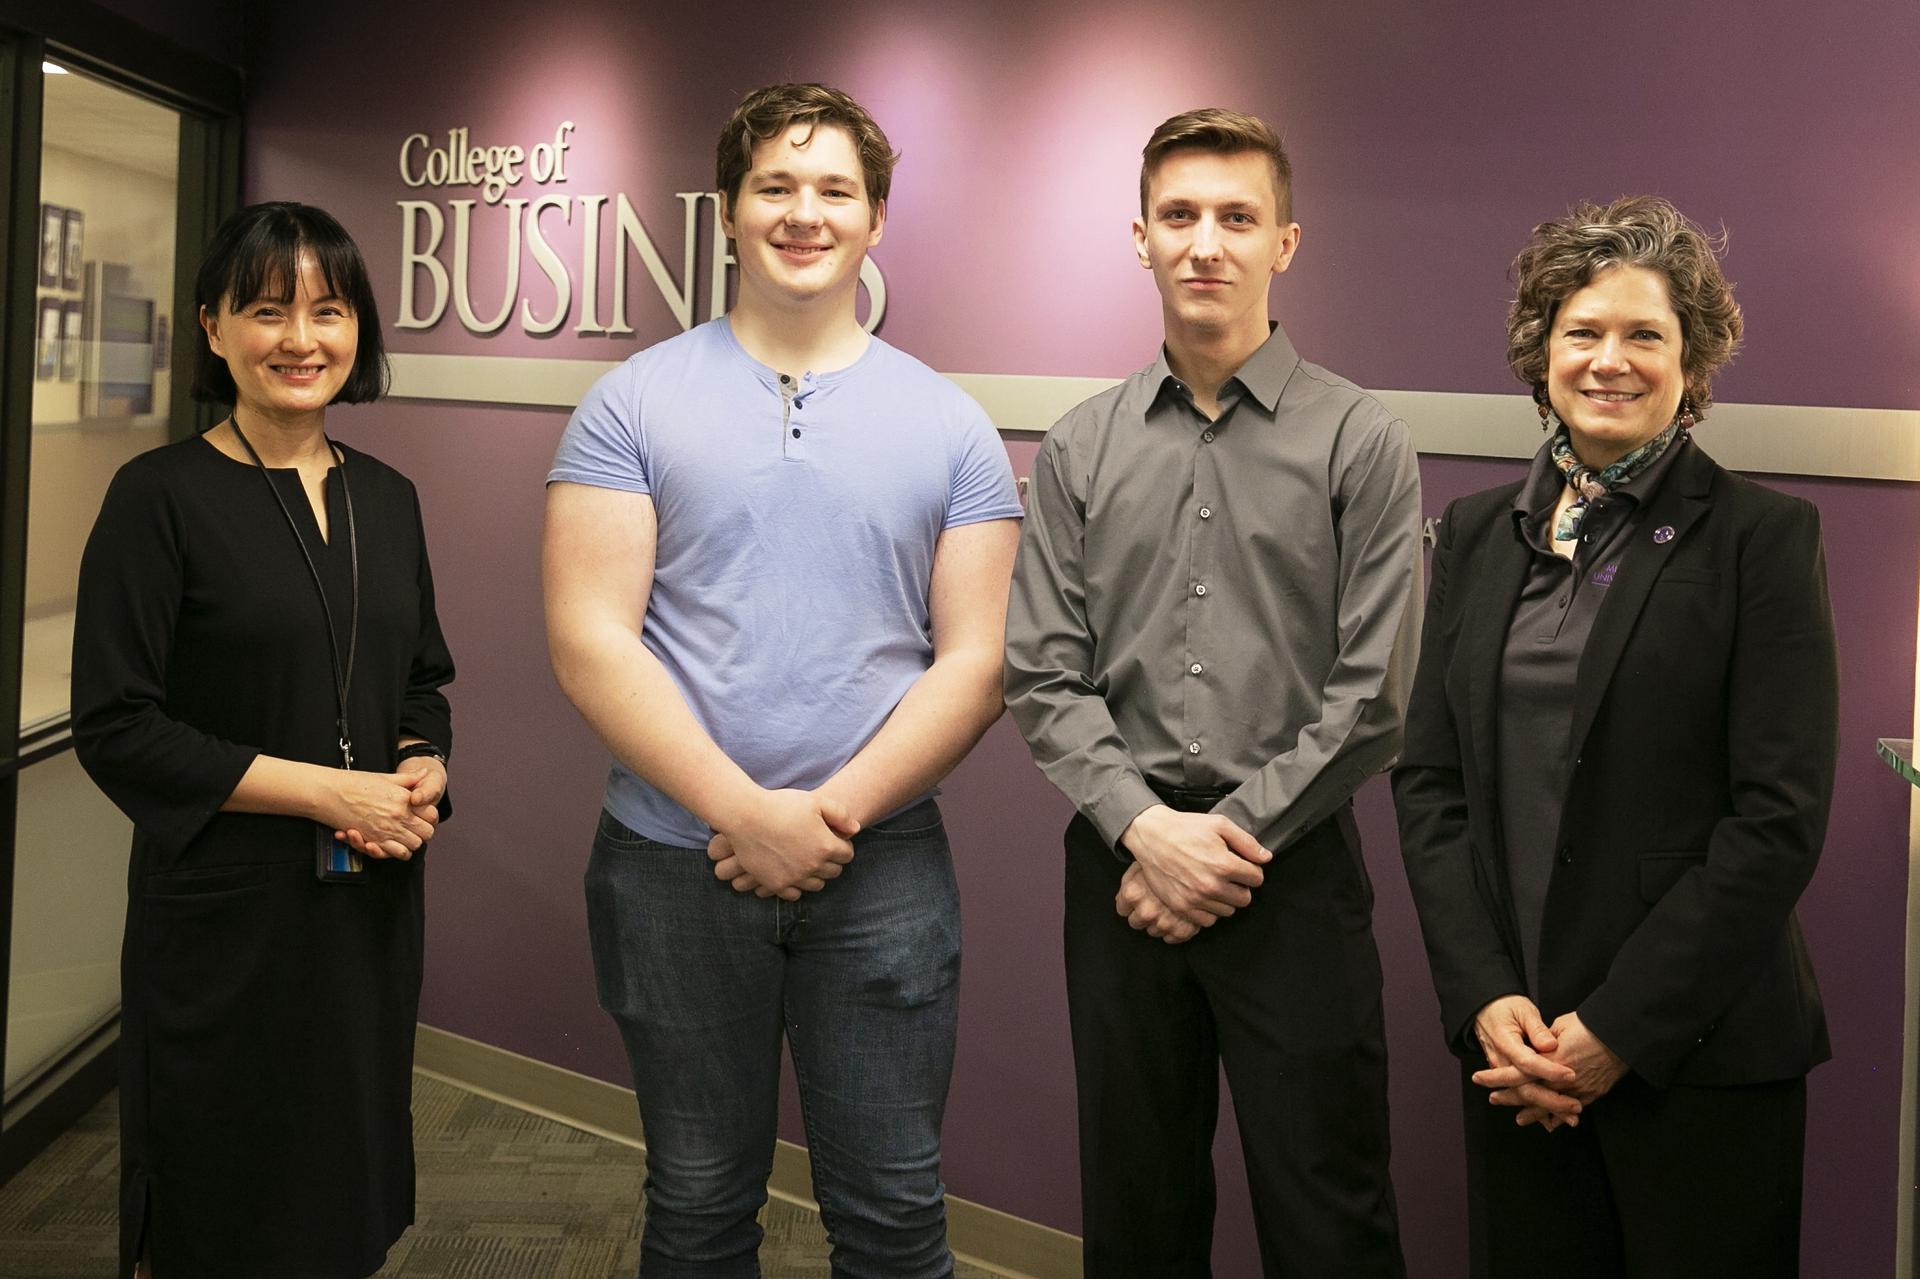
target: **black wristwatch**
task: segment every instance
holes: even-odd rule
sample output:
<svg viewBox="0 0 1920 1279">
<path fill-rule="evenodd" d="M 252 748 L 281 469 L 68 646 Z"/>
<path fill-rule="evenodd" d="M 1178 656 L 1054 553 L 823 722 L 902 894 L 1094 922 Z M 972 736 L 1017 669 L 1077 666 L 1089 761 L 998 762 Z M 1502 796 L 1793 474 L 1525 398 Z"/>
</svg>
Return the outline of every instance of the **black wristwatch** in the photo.
<svg viewBox="0 0 1920 1279">
<path fill-rule="evenodd" d="M 446 768 L 446 756 L 437 745 L 429 741 L 418 741 L 399 748 L 395 760 L 396 764 L 412 758 L 431 758 L 437 760 Z"/>
</svg>

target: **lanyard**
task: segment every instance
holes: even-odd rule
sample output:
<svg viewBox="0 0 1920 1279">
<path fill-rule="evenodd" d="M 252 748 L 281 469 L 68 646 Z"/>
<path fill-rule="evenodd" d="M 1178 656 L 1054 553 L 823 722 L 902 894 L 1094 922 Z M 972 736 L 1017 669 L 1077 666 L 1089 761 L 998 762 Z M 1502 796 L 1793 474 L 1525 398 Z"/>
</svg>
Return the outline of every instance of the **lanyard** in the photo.
<svg viewBox="0 0 1920 1279">
<path fill-rule="evenodd" d="M 230 416 L 228 422 L 258 469 L 282 512 L 307 565 L 321 604 L 326 622 L 326 633 L 338 706 L 337 728 L 343 768 L 353 769 L 352 741 L 348 718 L 348 698 L 357 646 L 357 631 L 360 596 L 357 540 L 352 499 L 343 454 L 338 468 L 346 515 L 348 544 L 351 568 L 351 604 L 348 651 L 344 668 L 341 661 L 330 603 L 312 554 L 288 506 L 254 447 L 238 425 L 237 416 Z M 333 443 L 322 435 L 330 457 L 336 456 Z"/>
</svg>

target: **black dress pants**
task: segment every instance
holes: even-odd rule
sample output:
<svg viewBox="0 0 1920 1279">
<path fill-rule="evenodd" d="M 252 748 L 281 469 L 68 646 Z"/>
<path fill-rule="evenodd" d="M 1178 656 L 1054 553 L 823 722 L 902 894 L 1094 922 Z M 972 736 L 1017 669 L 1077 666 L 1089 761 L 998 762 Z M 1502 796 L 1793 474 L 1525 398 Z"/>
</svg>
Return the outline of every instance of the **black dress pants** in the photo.
<svg viewBox="0 0 1920 1279">
<path fill-rule="evenodd" d="M 1790 1279 L 1798 1274 L 1806 1092 L 1804 1078 L 1738 1087 L 1654 1087 L 1631 1073 L 1585 1111 L 1579 1126 L 1548 1133 L 1538 1126 L 1516 1127 L 1513 1109 L 1490 1105 L 1487 1090 L 1463 1075 L 1469 1191 L 1471 1273 L 1479 1279 L 1550 1275 L 1557 1279 L 1693 1279 L 1720 1274 L 1748 1279 Z"/>
<path fill-rule="evenodd" d="M 1265 1277 L 1404 1276 L 1391 1183 L 1380 965 L 1370 929 L 1371 894 L 1350 809 L 1344 808 L 1273 858 L 1251 906 L 1172 946 L 1131 928 L 1113 905 L 1126 862 L 1078 815 L 1066 830 L 1066 967 L 1078 1097 L 1086 1279 L 1182 1279 L 1209 1275 L 1215 1192 L 1212 1152 L 1222 1065 L 1232 1091 L 1254 1206 Z"/>
</svg>

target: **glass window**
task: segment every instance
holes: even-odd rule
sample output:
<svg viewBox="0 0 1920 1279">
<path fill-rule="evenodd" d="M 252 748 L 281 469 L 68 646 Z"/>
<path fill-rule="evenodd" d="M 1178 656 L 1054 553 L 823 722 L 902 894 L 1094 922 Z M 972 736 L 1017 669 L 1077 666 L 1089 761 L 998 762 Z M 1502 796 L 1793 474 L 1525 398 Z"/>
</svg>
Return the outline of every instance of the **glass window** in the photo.
<svg viewBox="0 0 1920 1279">
<path fill-rule="evenodd" d="M 11 960 L 5 1044 L 4 1091 L 8 1100 L 119 1010 L 119 956 L 126 906 L 126 860 L 132 825 L 93 785 L 70 750 L 25 768 L 18 776 Z"/>
<path fill-rule="evenodd" d="M 73 604 L 80 554 L 108 482 L 123 461 L 168 439 L 167 413 L 173 372 L 169 365 L 173 305 L 181 117 L 177 112 L 95 79 L 49 67 L 45 70 L 38 281 L 20 727 L 22 736 L 63 723 L 68 716 Z"/>
</svg>

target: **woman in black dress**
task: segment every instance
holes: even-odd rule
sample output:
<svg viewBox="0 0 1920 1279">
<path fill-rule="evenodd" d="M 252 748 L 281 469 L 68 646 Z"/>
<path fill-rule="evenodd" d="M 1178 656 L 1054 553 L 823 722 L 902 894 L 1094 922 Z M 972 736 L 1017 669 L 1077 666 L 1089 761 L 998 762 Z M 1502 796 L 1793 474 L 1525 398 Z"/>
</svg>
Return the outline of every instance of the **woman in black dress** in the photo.
<svg viewBox="0 0 1920 1279">
<path fill-rule="evenodd" d="M 336 1279 L 373 1273 L 414 1215 L 409 1073 L 421 976 L 424 847 L 446 810 L 451 659 L 439 632 L 417 496 L 403 475 L 325 436 L 326 407 L 376 399 L 387 375 L 374 300 L 360 253 L 334 218 L 306 205 L 265 203 L 241 211 L 219 229 L 195 284 L 206 344 L 195 371 L 196 396 L 234 405 L 232 414 L 204 435 L 154 450 L 124 465 L 110 487 L 81 563 L 73 670 L 73 727 L 80 762 L 135 824 L 123 958 L 121 1275 L 140 1267 L 160 1279 Z"/>
</svg>

